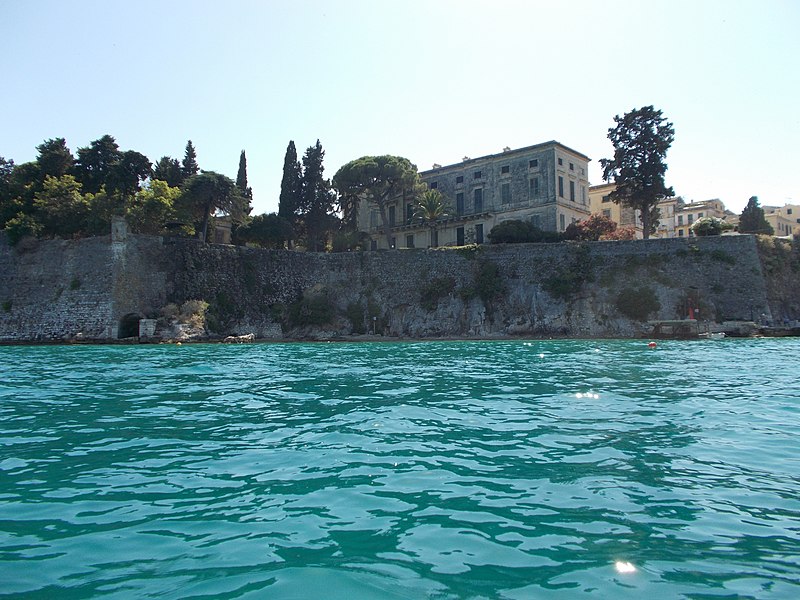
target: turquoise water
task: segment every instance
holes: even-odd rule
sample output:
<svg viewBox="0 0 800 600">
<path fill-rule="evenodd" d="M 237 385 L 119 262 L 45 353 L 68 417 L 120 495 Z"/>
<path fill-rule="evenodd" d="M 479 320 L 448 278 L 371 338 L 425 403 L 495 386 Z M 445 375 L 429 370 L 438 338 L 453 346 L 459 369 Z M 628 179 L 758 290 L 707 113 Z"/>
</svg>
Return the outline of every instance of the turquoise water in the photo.
<svg viewBox="0 0 800 600">
<path fill-rule="evenodd" d="M 650 351 L 644 341 L 555 341 L 65 347 L 0 347 L 0 596 L 30 598 L 542 598 L 799 598 L 800 590 L 800 339 L 663 342 Z"/>
</svg>

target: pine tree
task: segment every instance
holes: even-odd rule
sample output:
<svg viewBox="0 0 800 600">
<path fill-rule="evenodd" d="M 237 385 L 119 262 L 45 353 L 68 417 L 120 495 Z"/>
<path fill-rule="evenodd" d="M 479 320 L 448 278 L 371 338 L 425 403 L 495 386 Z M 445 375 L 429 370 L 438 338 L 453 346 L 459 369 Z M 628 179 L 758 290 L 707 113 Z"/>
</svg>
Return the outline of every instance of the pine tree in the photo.
<svg viewBox="0 0 800 600">
<path fill-rule="evenodd" d="M 332 230 L 334 223 L 333 211 L 334 207 L 334 195 L 329 181 L 323 178 L 324 168 L 322 164 L 324 157 L 324 152 L 318 139 L 316 144 L 308 148 L 302 160 L 303 166 L 301 193 L 301 213 L 307 240 L 307 248 L 312 251 L 320 251 L 324 249 L 328 233 Z"/>
<path fill-rule="evenodd" d="M 296 149 L 294 142 L 290 140 L 285 155 L 279 202 L 279 207 L 278 214 L 289 222 L 293 232 L 296 226 L 297 217 L 301 202 L 302 180 L 302 170 L 300 162 L 298 161 Z M 288 243 L 290 250 L 292 247 L 293 241 L 295 237 L 293 233 L 289 238 Z"/>
<path fill-rule="evenodd" d="M 236 185 L 239 189 L 241 194 L 248 199 L 252 199 L 252 189 L 248 187 L 247 174 L 247 164 L 245 150 L 242 150 L 240 156 L 239 164 L 236 181 Z"/>
<path fill-rule="evenodd" d="M 746 206 L 741 213 L 739 221 L 739 233 L 750 233 L 772 235 L 774 234 L 774 230 L 765 217 L 764 209 L 759 206 L 759 202 L 757 197 L 753 196 L 749 200 Z"/>
<path fill-rule="evenodd" d="M 185 151 L 185 155 L 182 164 L 183 179 L 185 180 L 199 172 L 199 166 L 196 159 L 196 152 L 191 140 L 188 140 Z"/>
</svg>

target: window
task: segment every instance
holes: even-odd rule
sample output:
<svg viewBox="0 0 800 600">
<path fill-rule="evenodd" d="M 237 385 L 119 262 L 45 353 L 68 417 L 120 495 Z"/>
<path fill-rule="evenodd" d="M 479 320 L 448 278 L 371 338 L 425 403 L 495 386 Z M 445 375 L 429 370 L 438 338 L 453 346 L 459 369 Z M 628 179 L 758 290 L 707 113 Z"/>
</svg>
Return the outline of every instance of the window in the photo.
<svg viewBox="0 0 800 600">
<path fill-rule="evenodd" d="M 534 159 L 529 161 L 529 168 L 538 168 L 538 159 Z"/>
<path fill-rule="evenodd" d="M 406 247 L 409 248 L 414 248 L 414 234 L 410 234 L 406 236 Z"/>
<path fill-rule="evenodd" d="M 687 220 L 689 225 L 690 225 L 694 222 L 694 218 L 693 214 L 689 214 Z"/>
<path fill-rule="evenodd" d="M 682 229 L 681 228 L 678 232 L 678 236 L 680 237 L 684 237 L 684 230 Z"/>
<path fill-rule="evenodd" d="M 562 158 L 558 158 L 558 164 L 559 166 L 563 166 L 563 160 Z"/>
<path fill-rule="evenodd" d="M 792 208 L 788 208 L 787 210 L 787 214 L 789 215 L 793 214 L 793 210 Z"/>
<path fill-rule="evenodd" d="M 501 204 L 507 204 L 511 203 L 511 189 L 509 183 L 505 183 L 501 185 Z"/>
<path fill-rule="evenodd" d="M 678 219 L 677 222 L 679 226 L 682 226 L 684 224 L 683 215 L 678 215 Z"/>
<path fill-rule="evenodd" d="M 370 242 L 370 250 L 372 251 L 376 251 L 378 248 L 378 243 L 376 239 L 371 239 Z"/>
<path fill-rule="evenodd" d="M 456 180 L 456 184 L 463 184 L 464 178 L 463 176 L 457 176 Z"/>
<path fill-rule="evenodd" d="M 607 218 L 611 218 L 611 210 L 609 209 L 605 209 L 603 210 L 602 211 L 602 215 Z"/>
<path fill-rule="evenodd" d="M 406 206 L 406 223 L 409 224 L 412 222 L 414 215 L 414 205 L 411 203 L 407 203 Z"/>
<path fill-rule="evenodd" d="M 388 219 L 390 227 L 395 225 L 396 215 L 396 207 L 394 206 L 389 206 L 388 211 Z"/>
<path fill-rule="evenodd" d="M 570 180 L 569 184 L 570 194 L 570 199 L 571 201 L 575 201 L 575 182 Z"/>
<path fill-rule="evenodd" d="M 510 172 L 510 167 L 507 165 L 501 167 L 501 174 L 509 174 Z"/>
<path fill-rule="evenodd" d="M 390 248 L 393 249 L 396 247 L 396 239 L 395 237 L 391 237 L 390 240 Z"/>
<path fill-rule="evenodd" d="M 438 247 L 438 230 L 434 229 L 431 233 L 431 246 L 434 247 Z"/>
<path fill-rule="evenodd" d="M 560 213 L 559 217 L 560 231 L 564 231 L 566 227 L 565 224 L 565 215 Z"/>
<path fill-rule="evenodd" d="M 601 201 L 603 203 L 607 203 L 611 201 L 609 195 L 603 195 Z"/>
<path fill-rule="evenodd" d="M 484 239 L 483 224 L 476 224 L 475 227 L 475 239 L 477 244 L 481 244 L 484 243 Z"/>
<path fill-rule="evenodd" d="M 698 218 L 702 218 L 704 215 L 703 211 L 698 213 Z"/>
<path fill-rule="evenodd" d="M 586 188 L 585 186 L 581 186 L 581 200 L 583 205 L 586 205 Z"/>
<path fill-rule="evenodd" d="M 460 216 L 464 214 L 464 193 L 456 193 L 456 214 Z"/>
<path fill-rule="evenodd" d="M 539 177 L 533 177 L 529 179 L 529 191 L 531 197 L 537 197 L 539 194 Z"/>
<path fill-rule="evenodd" d="M 459 246 L 463 246 L 465 241 L 464 228 L 465 227 L 460 227 L 456 229 L 456 244 Z"/>
<path fill-rule="evenodd" d="M 569 163 L 569 169 L 570 171 L 574 171 L 574 165 L 573 163 Z"/>
<path fill-rule="evenodd" d="M 563 177 L 559 176 L 558 179 L 558 193 L 559 197 L 564 197 L 564 192 Z"/>
<path fill-rule="evenodd" d="M 435 181 L 430 183 L 430 189 L 437 189 L 438 187 L 438 182 Z"/>
<path fill-rule="evenodd" d="M 481 179 L 482 175 L 482 172 L 480 171 L 475 171 L 473 177 L 475 179 Z"/>
<path fill-rule="evenodd" d="M 483 212 L 483 188 L 478 188 L 474 190 L 474 212 L 479 213 Z"/>
</svg>

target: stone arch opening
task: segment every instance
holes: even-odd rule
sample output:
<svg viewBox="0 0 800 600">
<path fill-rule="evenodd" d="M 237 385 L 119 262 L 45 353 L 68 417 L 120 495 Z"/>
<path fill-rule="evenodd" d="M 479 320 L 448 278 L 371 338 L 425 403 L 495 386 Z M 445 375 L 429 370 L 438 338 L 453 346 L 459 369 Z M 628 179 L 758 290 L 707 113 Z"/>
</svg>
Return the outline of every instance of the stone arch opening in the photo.
<svg viewBox="0 0 800 600">
<path fill-rule="evenodd" d="M 139 337 L 139 324 L 141 319 L 140 315 L 133 313 L 128 313 L 120 319 L 118 331 L 118 338 L 121 339 L 135 337 Z"/>
</svg>

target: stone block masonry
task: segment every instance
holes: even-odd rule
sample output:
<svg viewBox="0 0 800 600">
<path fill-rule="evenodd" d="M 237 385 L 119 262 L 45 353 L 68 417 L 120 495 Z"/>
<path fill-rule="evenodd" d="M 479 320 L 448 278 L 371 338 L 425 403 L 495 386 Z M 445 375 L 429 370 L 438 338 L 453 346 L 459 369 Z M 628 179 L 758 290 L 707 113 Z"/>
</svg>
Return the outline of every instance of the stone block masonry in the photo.
<svg viewBox="0 0 800 600">
<path fill-rule="evenodd" d="M 508 245 L 327 254 L 272 251 L 199 243 L 193 240 L 121 234 L 73 241 L 28 241 L 13 249 L 0 238 L 0 342 L 83 339 L 112 340 L 124 335 L 131 320 L 156 319 L 165 305 L 200 299 L 208 303 L 207 324 L 217 336 L 254 334 L 261 339 L 326 339 L 370 333 L 413 338 L 533 336 L 630 337 L 643 333 L 646 320 L 686 318 L 689 309 L 701 319 L 715 322 L 773 318 L 773 306 L 782 319 L 800 319 L 798 304 L 786 300 L 798 282 L 777 285 L 769 278 L 798 278 L 798 269 L 765 269 L 756 238 L 747 236 L 614 242 Z"/>
</svg>

